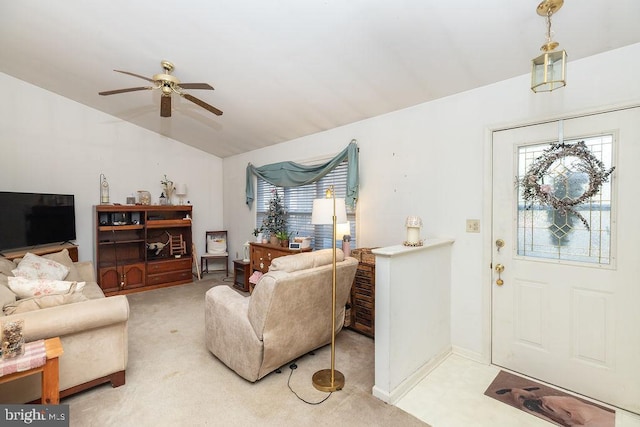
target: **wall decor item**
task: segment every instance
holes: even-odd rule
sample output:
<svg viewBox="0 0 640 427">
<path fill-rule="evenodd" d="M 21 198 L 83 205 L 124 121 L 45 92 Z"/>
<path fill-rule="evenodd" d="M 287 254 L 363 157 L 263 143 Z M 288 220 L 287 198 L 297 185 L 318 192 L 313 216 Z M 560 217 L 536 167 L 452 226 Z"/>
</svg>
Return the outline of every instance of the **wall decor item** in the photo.
<svg viewBox="0 0 640 427">
<path fill-rule="evenodd" d="M 172 204 L 171 199 L 173 194 L 175 190 L 175 187 L 174 182 L 167 178 L 166 173 L 163 180 L 161 180 L 161 184 L 163 185 L 163 194 L 166 198 L 166 203 L 164 204 L 170 205 Z"/>
<path fill-rule="evenodd" d="M 15 358 L 24 354 L 24 346 L 25 342 L 23 333 L 24 323 L 24 319 L 16 319 L 18 320 L 7 321 L 2 324 L 2 358 L 5 359 Z"/>
<path fill-rule="evenodd" d="M 585 227 L 590 230 L 589 222 L 575 209 L 581 204 L 586 202 L 592 197 L 598 193 L 603 183 L 607 182 L 615 167 L 606 169 L 604 163 L 594 156 L 583 140 L 573 144 L 567 144 L 563 143 L 553 144 L 542 153 L 532 164 L 524 176 L 518 183 L 522 188 L 522 196 L 524 200 L 526 209 L 531 209 L 537 203 L 542 206 L 549 206 L 565 215 L 569 213 L 578 217 Z M 555 184 L 553 181 L 545 183 L 545 179 L 553 165 L 572 157 L 578 160 L 571 166 L 575 172 L 586 175 L 588 179 L 584 192 L 576 197 L 569 197 L 565 194 L 556 195 L 554 191 Z"/>
<path fill-rule="evenodd" d="M 109 185 L 104 174 L 100 174 L 100 204 L 108 204 L 109 202 Z"/>
<path fill-rule="evenodd" d="M 139 190 L 137 191 L 138 195 L 138 203 L 142 205 L 150 205 L 151 203 L 151 195 L 149 191 L 143 190 Z"/>
</svg>

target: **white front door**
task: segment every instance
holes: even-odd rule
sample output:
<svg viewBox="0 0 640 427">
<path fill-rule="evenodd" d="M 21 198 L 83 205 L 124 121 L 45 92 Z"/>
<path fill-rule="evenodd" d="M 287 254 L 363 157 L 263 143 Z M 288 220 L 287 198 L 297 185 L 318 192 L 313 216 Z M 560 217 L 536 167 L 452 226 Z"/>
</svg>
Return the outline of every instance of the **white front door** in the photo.
<svg viewBox="0 0 640 427">
<path fill-rule="evenodd" d="M 499 242 L 493 247 L 492 318 L 492 363 L 636 413 L 640 413 L 640 246 L 640 107 L 625 110 L 496 132 L 493 136 L 493 242 Z M 522 187 L 515 182 L 537 166 L 539 173 L 538 202 L 551 194 L 576 210 L 561 211 L 536 203 L 527 210 L 522 198 Z M 570 206 L 573 200 L 580 198 L 596 180 L 591 175 L 612 167 L 616 168 L 597 194 L 576 206 Z M 551 151 L 549 144 L 572 145 L 583 140 L 591 155 L 575 156 L 559 147 Z M 536 161 L 546 150 L 547 163 Z M 499 264 L 505 268 L 500 274 L 495 269 Z M 603 164 L 589 163 L 594 159 L 602 160 Z"/>
</svg>

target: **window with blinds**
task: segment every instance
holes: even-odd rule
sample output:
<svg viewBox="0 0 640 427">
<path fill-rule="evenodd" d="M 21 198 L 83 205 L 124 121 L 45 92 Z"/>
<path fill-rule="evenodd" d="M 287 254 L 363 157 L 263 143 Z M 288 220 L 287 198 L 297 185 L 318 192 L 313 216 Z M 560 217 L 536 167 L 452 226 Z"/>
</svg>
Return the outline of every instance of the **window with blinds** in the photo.
<svg viewBox="0 0 640 427">
<path fill-rule="evenodd" d="M 277 189 L 278 193 L 283 197 L 283 201 L 287 211 L 288 231 L 293 232 L 292 241 L 295 236 L 302 237 L 308 236 L 312 238 L 312 246 L 316 249 L 332 248 L 332 225 L 315 225 L 311 224 L 313 200 L 319 198 L 324 198 L 326 190 L 333 184 L 336 198 L 345 198 L 346 194 L 347 175 L 348 163 L 345 161 L 317 182 L 299 187 L 277 187 L 259 178 L 257 180 L 256 204 L 257 216 L 256 221 L 257 227 L 260 227 L 265 216 L 272 193 L 272 190 Z M 355 209 L 347 207 L 347 217 L 349 222 L 351 241 L 351 248 L 356 248 L 355 222 L 356 218 Z M 340 241 L 337 247 L 341 247 Z"/>
</svg>

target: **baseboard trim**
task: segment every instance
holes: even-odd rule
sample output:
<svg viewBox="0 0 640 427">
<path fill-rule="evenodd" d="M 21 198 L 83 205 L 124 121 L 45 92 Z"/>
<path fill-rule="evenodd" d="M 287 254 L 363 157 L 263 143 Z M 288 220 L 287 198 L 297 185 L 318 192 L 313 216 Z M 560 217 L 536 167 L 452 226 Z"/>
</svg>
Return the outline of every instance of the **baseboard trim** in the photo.
<svg viewBox="0 0 640 427">
<path fill-rule="evenodd" d="M 421 381 L 432 371 L 443 362 L 446 358 L 452 354 L 452 349 L 449 347 L 431 359 L 398 385 L 395 389 L 388 392 L 375 385 L 372 389 L 373 396 L 389 404 L 394 405 Z"/>
<path fill-rule="evenodd" d="M 462 347 L 457 346 L 453 346 L 452 349 L 453 354 L 484 364 L 490 364 L 490 358 L 480 353 L 466 349 Z"/>
</svg>

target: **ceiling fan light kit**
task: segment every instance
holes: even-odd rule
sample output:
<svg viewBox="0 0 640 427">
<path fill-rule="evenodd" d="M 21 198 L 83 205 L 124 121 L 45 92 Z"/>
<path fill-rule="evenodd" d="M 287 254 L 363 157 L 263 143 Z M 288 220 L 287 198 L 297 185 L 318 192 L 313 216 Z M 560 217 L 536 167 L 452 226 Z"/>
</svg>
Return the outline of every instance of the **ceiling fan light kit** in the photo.
<svg viewBox="0 0 640 427">
<path fill-rule="evenodd" d="M 546 43 L 540 48 L 544 53 L 532 60 L 532 74 L 531 89 L 535 92 L 549 92 L 562 87 L 566 86 L 566 65 L 567 55 L 565 50 L 554 51 L 560 44 L 552 40 L 551 34 L 551 16 L 555 13 L 562 7 L 564 0 L 544 0 L 538 5 L 536 10 L 538 15 L 546 17 L 547 24 Z"/>
<path fill-rule="evenodd" d="M 130 72 L 118 70 L 113 71 L 137 77 L 155 84 L 153 86 L 137 87 L 99 92 L 99 95 L 105 96 L 135 91 L 160 89 L 162 94 L 161 99 L 160 117 L 171 117 L 171 97 L 173 93 L 177 94 L 195 104 L 219 116 L 223 114 L 222 111 L 199 99 L 189 94 L 183 92 L 183 89 L 192 89 L 215 90 L 212 86 L 206 83 L 181 83 L 179 79 L 170 73 L 174 70 L 174 65 L 168 61 L 164 60 L 160 62 L 164 70 L 164 73 L 156 74 L 149 78 Z"/>
</svg>

